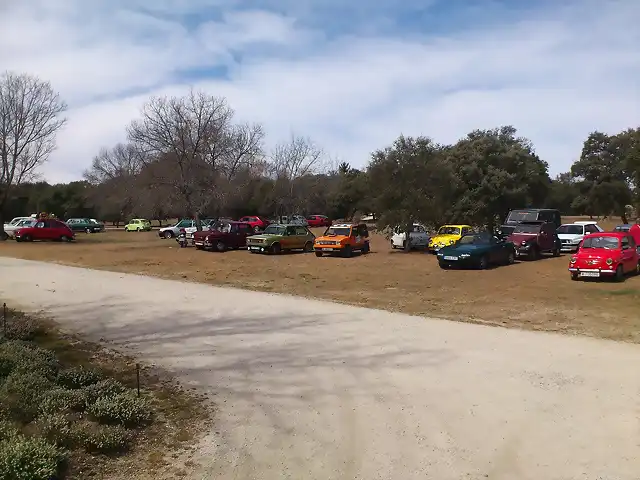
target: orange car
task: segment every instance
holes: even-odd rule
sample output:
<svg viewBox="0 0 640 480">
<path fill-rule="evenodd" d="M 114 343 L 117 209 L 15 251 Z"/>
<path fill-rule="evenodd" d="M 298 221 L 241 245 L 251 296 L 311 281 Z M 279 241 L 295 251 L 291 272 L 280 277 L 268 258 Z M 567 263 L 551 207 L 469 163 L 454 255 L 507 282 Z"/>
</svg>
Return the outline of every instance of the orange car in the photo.
<svg viewBox="0 0 640 480">
<path fill-rule="evenodd" d="M 333 254 L 337 253 L 344 257 L 351 257 L 354 251 L 359 251 L 366 254 L 370 251 L 369 236 L 367 226 L 362 222 L 357 224 L 335 224 L 329 227 L 322 236 L 316 238 L 314 244 L 315 255 L 320 258 L 324 253 Z"/>
</svg>

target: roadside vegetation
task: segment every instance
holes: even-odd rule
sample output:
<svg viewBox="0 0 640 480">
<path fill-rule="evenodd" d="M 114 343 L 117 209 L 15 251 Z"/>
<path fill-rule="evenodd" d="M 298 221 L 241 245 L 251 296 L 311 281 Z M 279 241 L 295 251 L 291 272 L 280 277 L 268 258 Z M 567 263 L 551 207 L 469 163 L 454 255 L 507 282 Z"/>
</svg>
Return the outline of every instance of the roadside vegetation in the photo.
<svg viewBox="0 0 640 480">
<path fill-rule="evenodd" d="M 167 454 L 177 453 L 195 439 L 208 420 L 205 400 L 185 391 L 162 373 L 142 367 L 139 374 L 141 387 L 138 395 L 138 369 L 131 359 L 58 331 L 54 325 L 45 320 L 36 319 L 9 310 L 6 331 L 0 331 L 0 480 L 35 480 L 105 478 L 153 478 L 156 471 L 167 466 L 165 460 Z"/>
</svg>

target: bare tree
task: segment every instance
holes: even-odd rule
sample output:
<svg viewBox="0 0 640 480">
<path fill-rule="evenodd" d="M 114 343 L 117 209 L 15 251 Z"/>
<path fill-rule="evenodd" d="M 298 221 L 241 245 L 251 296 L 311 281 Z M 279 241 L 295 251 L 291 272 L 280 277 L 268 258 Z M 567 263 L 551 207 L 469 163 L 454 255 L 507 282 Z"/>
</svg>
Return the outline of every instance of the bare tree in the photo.
<svg viewBox="0 0 640 480">
<path fill-rule="evenodd" d="M 293 135 L 289 141 L 276 145 L 272 152 L 270 157 L 271 171 L 275 181 L 274 187 L 279 198 L 278 206 L 281 211 L 276 213 L 281 214 L 283 209 L 288 210 L 286 214 L 290 214 L 301 205 L 298 198 L 299 192 L 299 181 L 302 177 L 316 175 L 322 166 L 323 152 L 307 137 Z"/>
<path fill-rule="evenodd" d="M 199 218 L 205 208 L 214 200 L 218 200 L 221 192 L 218 187 L 222 182 L 227 182 L 244 166 L 260 155 L 263 136 L 262 128 L 258 125 L 236 125 L 232 123 L 234 112 L 228 105 L 225 99 L 208 95 L 202 92 L 191 92 L 183 97 L 154 97 L 145 104 L 141 112 L 141 119 L 132 122 L 128 129 L 129 138 L 150 160 L 148 166 L 150 184 L 168 186 L 187 212 L 195 217 L 200 230 Z"/>
<path fill-rule="evenodd" d="M 143 153 L 132 144 L 119 143 L 111 149 L 103 148 L 93 160 L 90 168 L 84 172 L 84 178 L 98 188 L 93 189 L 94 203 L 101 206 L 101 214 L 115 221 L 117 225 L 128 216 L 132 214 L 140 202 L 140 195 L 143 191 L 137 188 L 138 178 L 145 163 Z"/>
<path fill-rule="evenodd" d="M 3 211 L 13 187 L 33 178 L 38 167 L 44 163 L 56 146 L 56 135 L 66 122 L 65 118 L 61 117 L 67 107 L 49 83 L 29 75 L 6 72 L 0 76 L 0 226 L 0 238 L 6 239 L 3 228 Z"/>
</svg>

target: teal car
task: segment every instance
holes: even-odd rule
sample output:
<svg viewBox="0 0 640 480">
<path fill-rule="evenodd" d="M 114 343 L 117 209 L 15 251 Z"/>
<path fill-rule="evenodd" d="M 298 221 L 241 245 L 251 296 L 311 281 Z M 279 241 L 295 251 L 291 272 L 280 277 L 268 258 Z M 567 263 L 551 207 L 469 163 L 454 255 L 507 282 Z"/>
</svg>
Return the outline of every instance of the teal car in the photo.
<svg viewBox="0 0 640 480">
<path fill-rule="evenodd" d="M 465 235 L 453 245 L 442 248 L 437 255 L 438 261 L 440 268 L 445 269 L 455 267 L 485 269 L 492 265 L 503 265 L 514 264 L 516 257 L 515 245 L 511 242 L 500 239 L 488 233 Z"/>
</svg>

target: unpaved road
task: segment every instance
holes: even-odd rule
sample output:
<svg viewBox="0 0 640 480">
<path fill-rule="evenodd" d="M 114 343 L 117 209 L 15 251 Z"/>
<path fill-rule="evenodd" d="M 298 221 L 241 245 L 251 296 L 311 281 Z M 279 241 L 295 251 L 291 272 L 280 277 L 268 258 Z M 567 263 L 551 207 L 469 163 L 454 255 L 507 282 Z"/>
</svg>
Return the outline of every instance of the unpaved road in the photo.
<svg viewBox="0 0 640 480">
<path fill-rule="evenodd" d="M 420 318 L 316 301 L 5 258 L 0 258 L 0 297 L 15 307 L 46 311 L 68 327 L 134 350 L 144 359 L 176 370 L 185 380 L 215 394 L 218 409 L 215 429 L 201 448 L 207 459 L 203 471 L 191 478 L 221 479 L 370 480 L 448 479 L 561 480 L 586 479 L 637 480 L 640 474 L 640 371 L 640 346 Z"/>
</svg>

